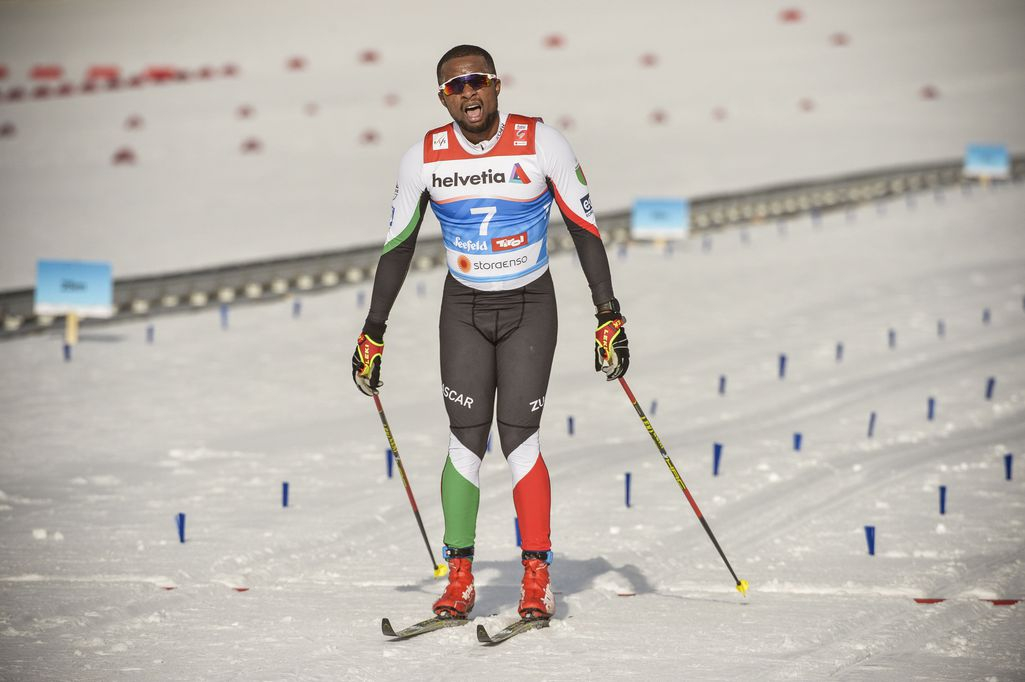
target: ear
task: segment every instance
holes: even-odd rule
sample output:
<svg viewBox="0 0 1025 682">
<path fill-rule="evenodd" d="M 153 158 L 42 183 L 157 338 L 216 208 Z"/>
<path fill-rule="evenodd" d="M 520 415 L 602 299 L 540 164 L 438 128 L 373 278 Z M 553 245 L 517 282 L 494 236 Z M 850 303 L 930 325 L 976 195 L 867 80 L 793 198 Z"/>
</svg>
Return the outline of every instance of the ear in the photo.
<svg viewBox="0 0 1025 682">
<path fill-rule="evenodd" d="M 445 100 L 445 96 L 443 92 L 441 90 L 437 93 L 439 101 L 443 107 L 447 109 L 447 105 Z"/>
<path fill-rule="evenodd" d="M 495 89 L 495 91 L 496 95 L 500 94 L 501 90 L 501 79 L 496 78 Z"/>
</svg>

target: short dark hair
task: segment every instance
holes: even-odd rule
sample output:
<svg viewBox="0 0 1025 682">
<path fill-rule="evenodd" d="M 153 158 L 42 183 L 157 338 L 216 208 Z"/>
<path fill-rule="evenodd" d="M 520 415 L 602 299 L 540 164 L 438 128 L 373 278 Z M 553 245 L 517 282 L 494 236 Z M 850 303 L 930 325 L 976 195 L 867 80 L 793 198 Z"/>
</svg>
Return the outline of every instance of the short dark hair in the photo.
<svg viewBox="0 0 1025 682">
<path fill-rule="evenodd" d="M 462 57 L 473 56 L 478 56 L 483 58 L 488 68 L 492 73 L 496 73 L 496 69 L 494 61 L 491 55 L 484 49 L 476 45 L 462 44 L 449 49 L 440 59 L 437 65 L 436 72 L 439 85 L 441 84 L 442 80 L 441 74 L 443 65 L 449 60 Z"/>
</svg>

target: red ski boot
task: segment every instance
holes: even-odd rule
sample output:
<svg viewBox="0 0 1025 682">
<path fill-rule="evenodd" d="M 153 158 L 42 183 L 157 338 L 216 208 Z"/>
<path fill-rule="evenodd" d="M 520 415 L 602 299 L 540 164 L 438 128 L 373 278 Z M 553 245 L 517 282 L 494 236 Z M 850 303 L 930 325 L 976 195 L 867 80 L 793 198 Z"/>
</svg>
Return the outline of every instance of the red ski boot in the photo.
<svg viewBox="0 0 1025 682">
<path fill-rule="evenodd" d="M 532 552 L 524 551 L 522 561 L 524 572 L 521 590 L 521 597 L 518 611 L 521 618 L 528 619 L 548 619 L 554 614 L 555 610 L 554 598 L 550 584 L 549 567 L 552 556 L 551 552 Z"/>
<path fill-rule="evenodd" d="M 437 616 L 464 619 L 472 609 L 475 601 L 475 591 L 472 572 L 472 553 L 469 558 L 465 557 L 453 557 L 448 559 L 448 575 L 449 583 L 443 594 L 433 605 L 433 611 Z"/>
</svg>

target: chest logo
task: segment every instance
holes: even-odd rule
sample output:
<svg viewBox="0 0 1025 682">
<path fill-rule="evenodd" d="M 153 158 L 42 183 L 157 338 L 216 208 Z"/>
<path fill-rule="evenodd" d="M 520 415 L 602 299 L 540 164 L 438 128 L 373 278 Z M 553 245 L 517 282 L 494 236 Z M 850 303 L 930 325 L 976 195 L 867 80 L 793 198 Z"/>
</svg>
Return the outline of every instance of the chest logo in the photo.
<svg viewBox="0 0 1025 682">
<path fill-rule="evenodd" d="M 516 235 L 507 237 L 494 238 L 491 240 L 492 250 L 496 252 L 514 249 L 523 246 L 527 243 L 527 232 L 522 232 Z"/>
<path fill-rule="evenodd" d="M 434 151 L 443 150 L 448 149 L 448 131 L 442 131 L 433 135 L 432 142 L 432 147 Z"/>
<path fill-rule="evenodd" d="M 531 181 L 529 177 L 522 168 L 519 163 L 515 163 L 510 174 L 510 183 L 529 184 Z"/>
</svg>

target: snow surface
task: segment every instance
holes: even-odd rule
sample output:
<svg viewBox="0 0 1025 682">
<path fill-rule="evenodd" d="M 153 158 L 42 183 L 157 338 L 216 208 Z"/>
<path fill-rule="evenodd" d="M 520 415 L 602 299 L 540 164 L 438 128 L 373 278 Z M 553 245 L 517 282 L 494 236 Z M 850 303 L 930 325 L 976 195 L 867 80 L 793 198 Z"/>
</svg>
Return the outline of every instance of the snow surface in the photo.
<svg viewBox="0 0 1025 682">
<path fill-rule="evenodd" d="M 852 214 L 717 233 L 703 250 L 700 241 L 611 252 L 617 291 L 627 313 L 633 360 L 628 379 L 740 576 L 752 586 L 742 598 L 622 392 L 591 371 L 591 307 L 584 279 L 570 254 L 553 258 L 562 332 L 541 439 L 553 482 L 554 581 L 559 609 L 551 626 L 488 650 L 464 627 L 397 644 L 381 637 L 381 617 L 400 625 L 422 619 L 439 590 L 400 482 L 385 476 L 385 439 L 372 403 L 350 385 L 349 348 L 365 313 L 366 289 L 348 288 L 305 298 L 299 320 L 287 302 L 236 308 L 225 331 L 212 310 L 155 319 L 156 343 L 147 346 L 142 321 L 87 329 L 71 363 L 62 362 L 59 335 L 33 336 L 0 343 L 0 481 L 0 677 L 6 679 L 149 680 L 526 679 L 1024 679 L 1025 604 L 997 607 L 982 599 L 1025 598 L 1025 418 L 1025 236 L 1021 228 L 1025 189 L 1019 184 L 868 206 Z M 390 319 L 382 397 L 436 554 L 443 534 L 438 484 L 447 444 L 435 329 L 443 272 L 412 273 Z M 497 452 L 483 463 L 475 620 L 495 629 L 514 617 L 519 577 L 508 469 Z M 720 476 L 710 473 L 713 442 L 725 445 Z M 864 525 L 877 528 L 877 554 L 867 555 Z M 187 543 L 177 542 L 174 515 L 186 513 Z M 1015 479 L 1004 480 L 1003 454 L 1016 454 Z M 633 477 L 633 507 L 624 507 L 624 472 Z M 948 487 L 948 512 L 938 514 L 938 485 Z M 291 483 L 291 507 L 280 507 L 281 481 Z M 776 377 L 778 353 L 788 356 L 787 378 Z M 937 399 L 937 420 L 926 421 L 927 397 Z M 874 439 L 865 437 L 871 411 L 879 413 Z M 993 401 L 983 398 L 989 376 L 997 377 Z M 918 605 L 913 597 L 944 597 L 943 604 Z M 790 447 L 795 430 L 805 437 L 800 453 Z M 719 374 L 727 375 L 727 394 L 717 395 Z"/>
<path fill-rule="evenodd" d="M 91 64 L 119 64 L 128 75 L 156 63 L 196 70 L 203 66 L 239 65 L 239 77 L 74 97 L 0 104 L 0 123 L 14 123 L 18 134 L 0 142 L 0 290 L 32 286 L 38 257 L 111 260 L 117 278 L 383 242 L 399 157 L 428 129 L 448 121 L 433 92 L 435 62 L 446 49 L 461 42 L 483 43 L 493 53 L 503 80 L 502 109 L 536 115 L 565 130 L 586 170 L 596 211 L 627 209 L 637 196 L 691 196 L 908 163 L 957 159 L 970 142 L 1001 142 L 1020 153 L 1025 147 L 1025 4 L 1012 0 L 866 0 L 808 4 L 798 24 L 779 21 L 784 5 L 756 0 L 517 1 L 515 5 L 468 10 L 462 1 L 390 2 L 191 0 L 172 2 L 125 0 L 25 0 L 0 2 L 0 60 L 10 71 L 4 89 L 20 81 L 32 64 L 57 62 L 77 81 Z M 112 166 L 115 150 L 128 146 L 139 156 L 135 166 Z M 240 147 L 251 136 L 263 141 L 261 154 L 241 154 Z M 284 65 L 293 55 L 308 59 L 305 71 L 288 71 Z M 562 48 L 546 49 L 543 39 L 554 34 L 565 39 Z M 130 116 L 143 117 L 140 129 L 124 128 Z M 380 55 L 373 64 L 359 61 L 367 49 Z M 924 100 L 919 92 L 931 85 L 940 97 Z M 845 47 L 830 42 L 836 32 L 850 37 Z M 439 231 L 431 215 L 422 234 Z M 369 130 L 378 137 L 371 145 L 360 142 Z M 649 53 L 658 61 L 648 68 L 640 60 Z M 251 107 L 251 117 L 237 117 L 242 106 Z"/>
</svg>

